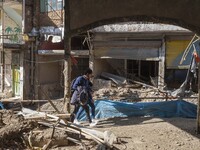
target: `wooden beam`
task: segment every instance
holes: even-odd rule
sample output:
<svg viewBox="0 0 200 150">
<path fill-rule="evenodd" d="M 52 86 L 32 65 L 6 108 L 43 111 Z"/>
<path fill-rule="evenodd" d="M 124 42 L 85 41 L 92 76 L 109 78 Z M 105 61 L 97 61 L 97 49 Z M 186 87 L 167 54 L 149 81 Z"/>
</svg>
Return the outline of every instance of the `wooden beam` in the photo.
<svg viewBox="0 0 200 150">
<path fill-rule="evenodd" d="M 46 121 L 48 116 L 33 116 L 31 117 L 26 117 L 26 119 L 31 120 L 37 120 L 46 119 Z M 63 119 L 70 118 L 70 114 L 54 114 L 55 116 L 61 118 L 59 119 Z"/>
</svg>

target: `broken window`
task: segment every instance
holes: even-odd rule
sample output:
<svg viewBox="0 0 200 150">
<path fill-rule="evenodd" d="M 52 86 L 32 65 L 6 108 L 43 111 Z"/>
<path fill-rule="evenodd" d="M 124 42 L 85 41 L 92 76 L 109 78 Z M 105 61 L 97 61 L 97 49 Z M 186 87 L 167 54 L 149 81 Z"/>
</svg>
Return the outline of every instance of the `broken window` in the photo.
<svg viewBox="0 0 200 150">
<path fill-rule="evenodd" d="M 40 8 L 41 12 L 47 12 L 61 10 L 63 9 L 63 0 L 40 0 Z"/>
<path fill-rule="evenodd" d="M 158 77 L 158 61 L 150 61 L 134 60 L 127 60 L 127 78 L 134 80 L 150 81 L 151 77 L 156 78 L 154 77 Z"/>
</svg>

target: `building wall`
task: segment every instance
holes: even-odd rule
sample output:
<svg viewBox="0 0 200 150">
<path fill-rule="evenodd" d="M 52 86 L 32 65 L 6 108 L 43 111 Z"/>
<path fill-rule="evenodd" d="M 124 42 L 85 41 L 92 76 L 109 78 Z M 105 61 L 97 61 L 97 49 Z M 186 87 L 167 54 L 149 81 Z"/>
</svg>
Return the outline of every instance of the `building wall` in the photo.
<svg viewBox="0 0 200 150">
<path fill-rule="evenodd" d="M 40 87 L 41 88 L 35 90 L 38 90 L 38 99 L 47 99 L 43 92 L 46 92 L 49 97 L 52 98 L 57 98 L 63 96 L 63 65 L 62 56 L 38 56 L 38 68 L 37 73 L 38 71 L 37 77 L 38 81 L 36 81 Z"/>
<path fill-rule="evenodd" d="M 5 60 L 1 60 L 5 68 L 4 68 L 5 78 L 0 80 L 4 80 L 6 88 L 2 89 L 7 98 L 9 98 L 13 96 L 16 96 L 14 91 L 12 88 L 15 82 L 16 86 L 16 82 L 13 80 L 16 76 L 12 74 L 17 72 L 17 85 L 18 93 L 17 97 L 18 96 L 23 96 L 23 70 L 22 66 L 23 60 L 21 56 L 22 55 L 22 51 L 21 44 L 23 44 L 24 43 L 22 39 L 22 5 L 23 5 L 22 1 L 19 1 L 12 0 L 8 1 L 4 1 L 1 10 L 2 8 L 1 16 L 2 34 L 4 34 L 3 39 L 2 43 L 3 41 L 4 52 L 4 56 L 1 57 Z M 16 53 L 14 54 L 18 53 L 18 57 L 13 57 L 14 55 L 12 54 Z M 18 63 L 16 66 L 16 62 Z"/>
<path fill-rule="evenodd" d="M 37 86 L 38 85 L 42 85 L 45 90 L 48 91 L 52 91 L 53 96 L 59 96 L 60 93 L 62 93 L 62 89 L 60 84 L 61 68 L 61 64 L 60 62 L 48 63 L 43 63 L 41 64 L 35 63 L 33 67 L 31 67 L 31 61 L 36 61 L 40 62 L 47 61 L 51 61 L 56 59 L 60 59 L 60 56 L 39 56 L 35 53 L 34 52 L 33 60 L 31 60 L 31 50 L 32 48 L 37 51 L 37 41 L 33 42 L 29 41 L 25 43 L 24 49 L 24 59 L 29 61 L 28 62 L 24 64 L 25 73 L 24 78 L 24 99 L 33 99 L 37 98 L 42 99 L 44 98 Z M 63 22 L 63 13 L 62 15 L 63 10 L 57 11 L 45 12 L 41 12 L 41 8 L 40 6 L 41 0 L 35 0 L 37 1 L 30 0 L 26 0 L 25 3 L 25 12 L 24 16 L 25 24 L 24 32 L 27 34 L 31 32 L 34 26 L 38 31 L 41 27 L 47 26 L 58 27 L 62 26 Z M 33 86 L 31 86 L 31 77 L 33 78 Z M 31 70 L 32 72 L 33 70 L 34 74 L 32 77 L 31 75 Z M 40 38 L 36 39 L 40 41 Z"/>
</svg>

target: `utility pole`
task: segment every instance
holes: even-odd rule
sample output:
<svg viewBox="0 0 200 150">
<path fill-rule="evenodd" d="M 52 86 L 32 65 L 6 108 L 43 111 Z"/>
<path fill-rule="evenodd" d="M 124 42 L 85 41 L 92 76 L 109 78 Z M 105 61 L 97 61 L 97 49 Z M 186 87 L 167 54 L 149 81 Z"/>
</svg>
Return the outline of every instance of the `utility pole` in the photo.
<svg viewBox="0 0 200 150">
<path fill-rule="evenodd" d="M 71 59 L 70 55 L 71 51 L 71 43 L 70 26 L 70 16 L 69 12 L 70 12 L 69 4 L 69 0 L 65 0 L 65 4 L 64 11 L 65 9 L 64 16 L 64 52 L 65 50 L 64 57 L 64 72 L 63 70 L 64 76 L 64 111 L 68 111 L 66 112 L 70 113 L 70 99 L 71 91 L 70 87 L 71 79 Z"/>
</svg>

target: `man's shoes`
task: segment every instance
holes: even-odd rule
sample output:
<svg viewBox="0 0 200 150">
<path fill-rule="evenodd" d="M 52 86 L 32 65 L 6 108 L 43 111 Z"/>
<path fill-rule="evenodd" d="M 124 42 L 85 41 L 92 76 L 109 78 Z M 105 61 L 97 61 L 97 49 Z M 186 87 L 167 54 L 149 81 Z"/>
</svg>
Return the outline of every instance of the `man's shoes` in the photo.
<svg viewBox="0 0 200 150">
<path fill-rule="evenodd" d="M 74 119 L 73 123 L 79 125 L 80 125 L 80 122 L 76 119 Z"/>
<path fill-rule="evenodd" d="M 98 120 L 92 119 L 92 121 L 89 126 L 92 127 L 96 126 L 98 122 Z"/>
<path fill-rule="evenodd" d="M 96 126 L 96 123 L 92 122 L 91 122 L 89 126 L 92 127 Z"/>
<path fill-rule="evenodd" d="M 92 119 L 92 122 L 97 124 L 98 122 L 98 120 L 96 119 Z"/>
</svg>

